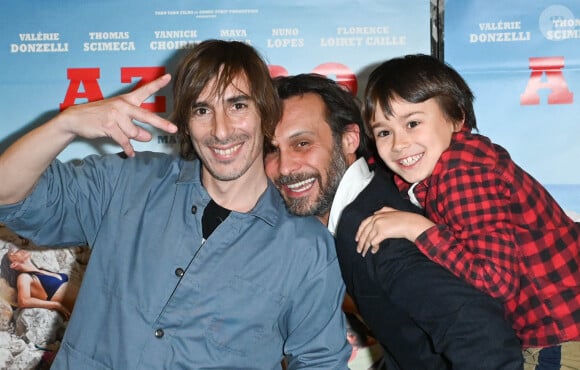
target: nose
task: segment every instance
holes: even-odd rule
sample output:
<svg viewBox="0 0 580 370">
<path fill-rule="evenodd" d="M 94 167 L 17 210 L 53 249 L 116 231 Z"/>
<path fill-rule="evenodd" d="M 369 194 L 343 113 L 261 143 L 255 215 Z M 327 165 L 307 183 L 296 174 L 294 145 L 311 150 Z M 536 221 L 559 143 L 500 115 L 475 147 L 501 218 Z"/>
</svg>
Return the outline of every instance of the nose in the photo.
<svg viewBox="0 0 580 370">
<path fill-rule="evenodd" d="M 214 118 L 212 124 L 212 133 L 217 139 L 222 140 L 227 139 L 230 135 L 233 128 L 231 122 L 231 120 L 227 113 L 222 109 L 216 109 L 215 111 Z"/>
<path fill-rule="evenodd" d="M 279 172 L 282 175 L 286 176 L 292 174 L 299 170 L 300 164 L 297 157 L 290 152 L 286 151 L 283 151 L 280 149 L 278 154 Z"/>
<path fill-rule="evenodd" d="M 407 134 L 403 131 L 403 132 L 392 133 L 392 151 L 397 152 L 399 152 L 409 146 L 409 138 Z"/>
</svg>

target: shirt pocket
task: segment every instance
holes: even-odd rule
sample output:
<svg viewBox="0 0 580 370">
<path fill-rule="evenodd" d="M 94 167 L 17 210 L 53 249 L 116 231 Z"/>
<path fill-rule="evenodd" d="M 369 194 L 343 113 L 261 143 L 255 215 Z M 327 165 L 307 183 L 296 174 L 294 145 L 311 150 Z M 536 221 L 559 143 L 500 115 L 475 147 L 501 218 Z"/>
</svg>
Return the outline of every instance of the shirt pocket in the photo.
<svg viewBox="0 0 580 370">
<path fill-rule="evenodd" d="M 283 295 L 270 291 L 266 287 L 244 279 L 239 276 L 233 276 L 227 283 L 219 295 L 221 299 L 208 323 L 206 337 L 211 344 L 219 351 L 225 351 L 232 355 L 246 357 L 256 353 L 267 352 L 267 348 L 282 348 L 281 332 L 278 326 L 278 322 L 285 299 Z"/>
<path fill-rule="evenodd" d="M 68 369 L 81 369 L 104 370 L 112 370 L 112 368 L 108 367 L 92 358 L 75 348 L 68 342 L 64 341 L 59 351 L 56 362 L 58 363 L 58 365 Z"/>
</svg>

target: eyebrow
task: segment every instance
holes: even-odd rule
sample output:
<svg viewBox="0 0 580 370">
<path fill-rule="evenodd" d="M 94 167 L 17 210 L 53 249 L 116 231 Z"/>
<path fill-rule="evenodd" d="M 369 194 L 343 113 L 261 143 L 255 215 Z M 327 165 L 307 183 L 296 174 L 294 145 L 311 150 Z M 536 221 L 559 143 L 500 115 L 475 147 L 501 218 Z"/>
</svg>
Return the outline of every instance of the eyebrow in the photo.
<svg viewBox="0 0 580 370">
<path fill-rule="evenodd" d="M 371 129 L 373 129 L 382 125 L 382 123 L 380 122 L 375 122 L 371 124 Z"/>
<path fill-rule="evenodd" d="M 246 94 L 242 93 L 231 97 L 227 99 L 226 100 L 227 103 L 234 103 L 236 102 L 249 100 L 253 100 L 254 99 L 250 96 Z"/>
<path fill-rule="evenodd" d="M 253 100 L 253 98 L 245 93 L 242 93 L 225 99 L 225 102 L 229 104 L 235 103 L 243 101 Z M 207 107 L 211 106 L 210 105 L 207 101 L 197 101 L 192 104 L 192 108 Z"/>
<path fill-rule="evenodd" d="M 294 139 L 303 136 L 310 136 L 315 135 L 314 131 L 308 130 L 301 130 L 291 134 L 288 138 L 290 139 Z"/>
<path fill-rule="evenodd" d="M 401 117 L 408 118 L 408 117 L 413 115 L 416 114 L 420 114 L 425 113 L 425 112 L 421 110 L 416 110 L 418 111 L 412 111 L 407 114 Z"/>
<path fill-rule="evenodd" d="M 407 119 L 411 116 L 415 115 L 416 114 L 423 114 L 426 112 L 419 110 L 415 111 L 412 111 L 404 115 L 397 116 L 401 119 Z M 382 124 L 379 122 L 374 122 L 376 123 L 371 123 L 371 129 L 373 129 Z"/>
<path fill-rule="evenodd" d="M 281 141 L 283 142 L 285 140 L 290 141 L 294 140 L 303 136 L 311 136 L 315 135 L 313 131 L 307 130 L 300 130 L 288 136 L 287 139 L 272 139 L 270 142 L 272 145 L 277 147 L 279 146 Z"/>
</svg>

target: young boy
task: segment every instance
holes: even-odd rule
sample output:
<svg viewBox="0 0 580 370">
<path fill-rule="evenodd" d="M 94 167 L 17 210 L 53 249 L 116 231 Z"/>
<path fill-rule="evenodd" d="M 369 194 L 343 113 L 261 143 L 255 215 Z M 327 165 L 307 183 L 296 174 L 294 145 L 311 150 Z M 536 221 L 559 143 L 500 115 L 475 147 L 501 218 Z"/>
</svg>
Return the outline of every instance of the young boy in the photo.
<svg viewBox="0 0 580 370">
<path fill-rule="evenodd" d="M 457 72 L 435 58 L 424 55 L 411 55 L 384 62 L 371 73 L 365 92 L 363 112 L 369 135 L 375 139 L 379 156 L 394 173 L 397 188 L 413 202 L 424 209 L 425 216 L 385 207 L 362 222 L 356 236 L 358 243 L 357 250 L 364 255 L 369 249 L 374 252 L 382 239 L 402 237 L 414 242 L 424 254 L 456 275 L 504 303 L 507 317 L 516 331 L 524 349 L 525 369 L 544 369 L 550 360 L 556 366 L 549 369 L 580 369 L 580 225 L 573 222 L 538 181 L 515 164 L 505 149 L 492 143 L 487 137 L 470 132 L 477 129 L 471 89 Z"/>
</svg>

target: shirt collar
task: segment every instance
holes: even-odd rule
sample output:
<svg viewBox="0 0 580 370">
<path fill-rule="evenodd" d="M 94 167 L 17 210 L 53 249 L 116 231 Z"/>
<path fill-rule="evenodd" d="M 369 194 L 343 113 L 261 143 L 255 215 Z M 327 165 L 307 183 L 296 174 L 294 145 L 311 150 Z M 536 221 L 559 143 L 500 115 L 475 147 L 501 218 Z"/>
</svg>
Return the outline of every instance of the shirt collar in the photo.
<svg viewBox="0 0 580 370">
<path fill-rule="evenodd" d="M 331 233 L 334 234 L 342 212 L 347 205 L 351 203 L 368 184 L 371 180 L 374 174 L 369 168 L 364 158 L 359 158 L 348 168 L 340 182 L 333 200 L 329 216 L 328 224 L 328 228 Z"/>
<path fill-rule="evenodd" d="M 270 180 L 268 180 L 267 188 L 259 198 L 253 209 L 246 213 L 247 214 L 261 219 L 268 224 L 272 226 L 276 224 L 279 218 L 280 209 L 285 210 L 285 206 L 281 197 L 278 191 Z M 180 159 L 180 171 L 175 184 L 191 184 L 200 190 L 204 197 L 209 202 L 210 197 L 203 185 L 201 181 L 201 162 L 198 160 L 186 160 Z"/>
<path fill-rule="evenodd" d="M 201 165 L 199 160 L 188 160 L 180 159 L 179 165 L 180 171 L 177 179 L 175 184 L 192 183 L 197 183 L 201 184 L 201 178 L 200 174 L 201 169 Z"/>
</svg>

